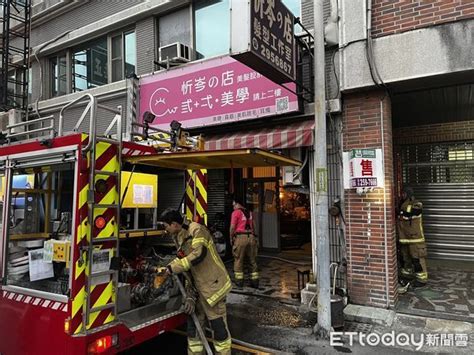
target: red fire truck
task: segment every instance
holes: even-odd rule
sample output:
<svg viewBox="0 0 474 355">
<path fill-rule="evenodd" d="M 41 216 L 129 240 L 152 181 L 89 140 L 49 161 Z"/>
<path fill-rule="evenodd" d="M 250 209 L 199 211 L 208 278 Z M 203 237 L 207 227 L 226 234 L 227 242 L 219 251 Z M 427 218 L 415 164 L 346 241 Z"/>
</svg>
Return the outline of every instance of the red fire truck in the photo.
<svg viewBox="0 0 474 355">
<path fill-rule="evenodd" d="M 298 165 L 295 161 L 276 154 L 256 149 L 206 152 L 198 150 L 199 140 L 188 137 L 176 122 L 164 138 L 159 138 L 160 144 L 150 144 L 148 121 L 134 124 L 142 140 L 123 141 L 121 108 L 111 108 L 98 104 L 95 97 L 87 94 L 63 107 L 56 125 L 53 117 L 45 117 L 9 126 L 5 144 L 0 147 L 0 190 L 1 224 L 0 253 L 0 354 L 77 354 L 114 353 L 127 349 L 181 325 L 185 320 L 178 288 L 170 278 L 165 278 L 155 271 L 174 259 L 174 246 L 156 224 L 157 188 L 156 167 L 183 169 L 221 168 L 257 166 Z M 64 133 L 62 127 L 70 108 L 85 101 L 87 105 L 73 132 Z M 96 133 L 97 117 L 102 119 L 107 112 L 115 117 L 103 136 Z M 88 117 L 89 131 L 83 134 L 78 129 Z M 137 207 L 148 207 L 137 211 Z"/>
</svg>

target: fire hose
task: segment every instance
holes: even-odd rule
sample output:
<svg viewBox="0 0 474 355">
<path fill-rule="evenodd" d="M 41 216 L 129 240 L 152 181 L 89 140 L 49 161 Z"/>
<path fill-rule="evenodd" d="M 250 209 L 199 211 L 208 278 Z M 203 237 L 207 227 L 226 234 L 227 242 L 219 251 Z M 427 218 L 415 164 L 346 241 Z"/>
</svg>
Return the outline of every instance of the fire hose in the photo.
<svg viewBox="0 0 474 355">
<path fill-rule="evenodd" d="M 206 352 L 208 355 L 212 355 L 213 354 L 202 327 L 194 311 L 191 314 L 192 319 L 194 323 L 198 334 L 205 348 Z M 174 279 L 183 297 L 183 299 L 186 299 L 187 295 L 184 287 L 181 281 L 177 275 L 173 274 Z"/>
</svg>

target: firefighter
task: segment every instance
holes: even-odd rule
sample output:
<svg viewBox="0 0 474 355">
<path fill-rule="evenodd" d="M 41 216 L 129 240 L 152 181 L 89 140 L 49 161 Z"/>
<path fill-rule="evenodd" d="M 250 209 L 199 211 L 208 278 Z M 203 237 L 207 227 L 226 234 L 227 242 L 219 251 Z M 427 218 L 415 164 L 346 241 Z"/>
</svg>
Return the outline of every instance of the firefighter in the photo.
<svg viewBox="0 0 474 355">
<path fill-rule="evenodd" d="M 246 256 L 249 261 L 251 286 L 258 289 L 259 285 L 259 277 L 257 261 L 258 247 L 258 242 L 254 232 L 254 227 L 252 215 L 243 205 L 240 200 L 234 199 L 233 204 L 234 211 L 232 212 L 230 230 L 230 234 L 232 249 L 234 260 L 234 273 L 236 286 L 240 288 L 244 286 L 244 262 Z"/>
<path fill-rule="evenodd" d="M 160 220 L 164 223 L 166 230 L 173 238 L 178 248 L 178 257 L 167 266 L 168 273 L 173 273 L 177 274 L 187 272 L 191 274 L 190 280 L 194 285 L 186 284 L 187 296 L 184 306 L 185 312 L 189 315 L 195 312 L 201 324 L 208 320 L 214 334 L 214 346 L 217 354 L 231 354 L 231 337 L 227 326 L 226 307 L 226 296 L 230 291 L 232 286 L 230 278 L 220 257 L 217 252 L 210 232 L 201 224 L 186 220 L 177 210 L 167 209 L 160 215 Z M 204 348 L 190 316 L 187 323 L 188 343 L 188 354 L 204 354 Z M 193 288 L 197 292 L 190 292 Z"/>
<path fill-rule="evenodd" d="M 417 287 L 425 286 L 428 280 L 428 276 L 426 260 L 427 254 L 422 222 L 422 203 L 415 198 L 412 188 L 405 188 L 402 195 L 402 202 L 400 208 L 398 222 L 398 226 L 400 250 L 403 260 L 403 266 L 399 272 L 403 278 L 413 278 L 414 276 L 415 281 L 413 285 Z"/>
</svg>

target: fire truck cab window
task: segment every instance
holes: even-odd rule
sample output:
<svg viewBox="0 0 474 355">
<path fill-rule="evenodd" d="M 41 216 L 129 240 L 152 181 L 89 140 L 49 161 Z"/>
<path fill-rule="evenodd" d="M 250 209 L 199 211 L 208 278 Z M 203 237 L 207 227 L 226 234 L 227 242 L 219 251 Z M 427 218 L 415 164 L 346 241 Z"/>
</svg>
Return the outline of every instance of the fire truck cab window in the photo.
<svg viewBox="0 0 474 355">
<path fill-rule="evenodd" d="M 74 167 L 70 164 L 60 164 L 52 166 L 44 166 L 40 168 L 24 169 L 12 169 L 10 184 L 2 177 L 2 195 L 9 186 L 10 193 L 7 216 L 8 229 L 6 257 L 6 284 L 50 293 L 67 295 L 69 286 L 70 255 L 74 176 Z"/>
</svg>

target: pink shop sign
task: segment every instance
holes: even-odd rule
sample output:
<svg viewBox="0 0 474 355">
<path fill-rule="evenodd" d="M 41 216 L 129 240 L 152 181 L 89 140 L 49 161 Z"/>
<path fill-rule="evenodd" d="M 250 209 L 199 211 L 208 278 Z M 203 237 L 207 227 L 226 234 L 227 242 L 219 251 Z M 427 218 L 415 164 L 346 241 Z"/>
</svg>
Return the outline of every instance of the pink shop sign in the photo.
<svg viewBox="0 0 474 355">
<path fill-rule="evenodd" d="M 140 123 L 145 111 L 151 111 L 156 117 L 152 126 L 164 129 L 169 128 L 170 121 L 177 120 L 186 128 L 221 124 L 292 112 L 299 110 L 298 97 L 283 87 L 273 82 L 247 66 L 229 57 L 219 58 L 200 62 L 142 78 L 140 80 Z M 285 84 L 290 90 L 295 91 L 295 83 Z"/>
</svg>

